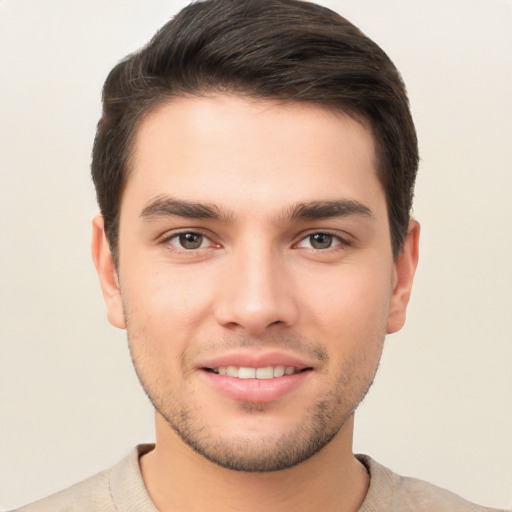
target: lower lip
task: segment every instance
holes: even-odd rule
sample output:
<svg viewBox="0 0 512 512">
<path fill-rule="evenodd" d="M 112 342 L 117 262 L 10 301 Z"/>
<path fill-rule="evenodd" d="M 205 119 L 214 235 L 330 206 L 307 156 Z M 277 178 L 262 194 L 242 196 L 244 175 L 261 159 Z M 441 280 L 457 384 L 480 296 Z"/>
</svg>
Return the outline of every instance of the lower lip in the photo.
<svg viewBox="0 0 512 512">
<path fill-rule="evenodd" d="M 215 390 L 226 396 L 235 400 L 258 403 L 271 402 L 279 399 L 292 392 L 300 386 L 311 372 L 311 369 L 294 374 L 270 379 L 243 379 L 221 375 L 201 369 L 201 373 Z"/>
</svg>

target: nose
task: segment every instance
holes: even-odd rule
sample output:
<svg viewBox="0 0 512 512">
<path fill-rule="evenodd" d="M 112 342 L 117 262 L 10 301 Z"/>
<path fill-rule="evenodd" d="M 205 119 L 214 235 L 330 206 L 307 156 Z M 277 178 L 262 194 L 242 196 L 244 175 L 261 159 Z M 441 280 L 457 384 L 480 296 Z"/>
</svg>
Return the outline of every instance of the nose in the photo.
<svg viewBox="0 0 512 512">
<path fill-rule="evenodd" d="M 215 309 L 216 319 L 222 326 L 231 330 L 242 330 L 246 335 L 255 336 L 262 335 L 270 328 L 294 326 L 299 316 L 298 311 L 297 298 L 294 294 L 295 287 L 291 269 L 287 267 L 284 257 L 275 253 L 270 249 L 258 248 L 236 251 L 226 264 L 223 274 L 223 282 L 217 298 Z"/>
</svg>

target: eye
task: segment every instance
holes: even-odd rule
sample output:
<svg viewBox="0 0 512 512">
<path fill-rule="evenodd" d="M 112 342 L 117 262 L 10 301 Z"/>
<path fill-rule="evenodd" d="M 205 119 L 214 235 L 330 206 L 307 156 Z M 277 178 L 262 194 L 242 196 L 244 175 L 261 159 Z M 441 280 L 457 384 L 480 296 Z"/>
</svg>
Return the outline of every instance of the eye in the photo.
<svg viewBox="0 0 512 512">
<path fill-rule="evenodd" d="M 309 235 L 300 241 L 297 245 L 297 247 L 321 250 L 329 249 L 336 246 L 340 245 L 344 242 L 340 237 L 327 233 L 318 232 Z"/>
<path fill-rule="evenodd" d="M 173 235 L 167 239 L 167 242 L 179 249 L 191 251 L 189 250 L 195 250 L 205 248 L 212 245 L 211 241 L 207 237 L 200 233 L 194 232 L 184 232 L 182 233 L 178 233 Z"/>
</svg>

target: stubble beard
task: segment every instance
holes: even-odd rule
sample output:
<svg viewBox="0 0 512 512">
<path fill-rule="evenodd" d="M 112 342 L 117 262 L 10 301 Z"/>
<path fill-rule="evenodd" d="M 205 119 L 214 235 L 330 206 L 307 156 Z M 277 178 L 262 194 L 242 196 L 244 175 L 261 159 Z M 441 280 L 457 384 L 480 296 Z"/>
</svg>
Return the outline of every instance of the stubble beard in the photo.
<svg viewBox="0 0 512 512">
<path fill-rule="evenodd" d="M 350 415 L 345 418 L 339 426 L 326 428 L 329 420 L 328 411 L 332 408 L 325 402 L 316 403 L 315 412 L 309 426 L 301 426 L 293 431 L 282 434 L 277 437 L 264 436 L 256 437 L 231 436 L 227 438 L 213 438 L 206 425 L 201 426 L 200 421 L 186 410 L 170 414 L 152 400 L 153 405 L 182 440 L 197 453 L 212 462 L 222 467 L 230 470 L 254 473 L 274 472 L 290 468 L 299 464 L 308 459 L 318 452 L 333 439 Z M 248 415 L 264 413 L 266 406 L 247 402 L 240 404 L 240 408 Z"/>
<path fill-rule="evenodd" d="M 136 357 L 133 343 L 129 342 L 130 352 L 137 375 L 144 390 L 155 409 L 181 439 L 186 444 L 199 454 L 215 464 L 230 470 L 255 473 L 272 472 L 287 469 L 304 462 L 328 445 L 352 415 L 359 404 L 364 398 L 372 385 L 380 357 L 380 352 L 371 373 L 363 376 L 360 372 L 362 360 L 351 360 L 340 370 L 334 385 L 327 394 L 313 404 L 305 415 L 302 424 L 290 431 L 277 436 L 272 436 L 267 433 L 258 437 L 252 436 L 233 435 L 219 436 L 210 431 L 206 418 L 202 418 L 195 410 L 173 396 L 172 389 L 164 388 L 166 392 L 158 392 L 150 372 L 146 373 L 139 363 L 145 357 Z M 239 402 L 241 412 L 251 416 L 259 414 L 264 415 L 267 410 L 267 404 Z"/>
</svg>

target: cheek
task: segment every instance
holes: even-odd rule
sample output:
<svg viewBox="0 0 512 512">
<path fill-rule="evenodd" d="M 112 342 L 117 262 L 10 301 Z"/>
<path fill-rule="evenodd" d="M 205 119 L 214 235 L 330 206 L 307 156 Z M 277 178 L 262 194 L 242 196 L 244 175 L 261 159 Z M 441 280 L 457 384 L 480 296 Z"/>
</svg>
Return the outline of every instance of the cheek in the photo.
<svg viewBox="0 0 512 512">
<path fill-rule="evenodd" d="M 315 285 L 307 287 L 303 295 L 308 304 L 305 310 L 312 312 L 317 320 L 321 331 L 329 331 L 331 337 L 349 338 L 349 334 L 355 337 L 363 337 L 376 336 L 385 330 L 391 294 L 391 280 L 386 278 L 386 274 L 381 271 L 373 271 L 363 268 L 343 268 L 326 276 L 321 280 L 311 278 Z"/>
<path fill-rule="evenodd" d="M 211 308 L 211 295 L 208 281 L 202 282 L 197 275 L 192 275 L 192 266 L 187 269 L 174 269 L 170 267 L 156 270 L 139 265 L 138 272 L 126 272 L 131 277 L 123 283 L 122 289 L 126 315 L 128 322 L 128 333 L 133 344 L 144 344 L 149 351 L 147 345 L 151 344 L 151 352 L 157 357 L 161 357 L 168 361 L 176 358 L 176 354 L 184 351 L 191 340 L 197 339 L 200 327 Z"/>
<path fill-rule="evenodd" d="M 164 319 L 167 317 L 174 320 L 181 318 L 188 320 L 200 311 L 210 302 L 211 292 L 215 287 L 215 281 L 211 275 L 207 279 L 198 267 L 192 264 L 179 266 L 160 261 L 152 261 L 150 266 L 145 262 L 136 262 L 127 273 L 130 277 L 123 289 L 123 293 L 136 301 L 139 308 L 145 311 L 148 316 Z"/>
</svg>

